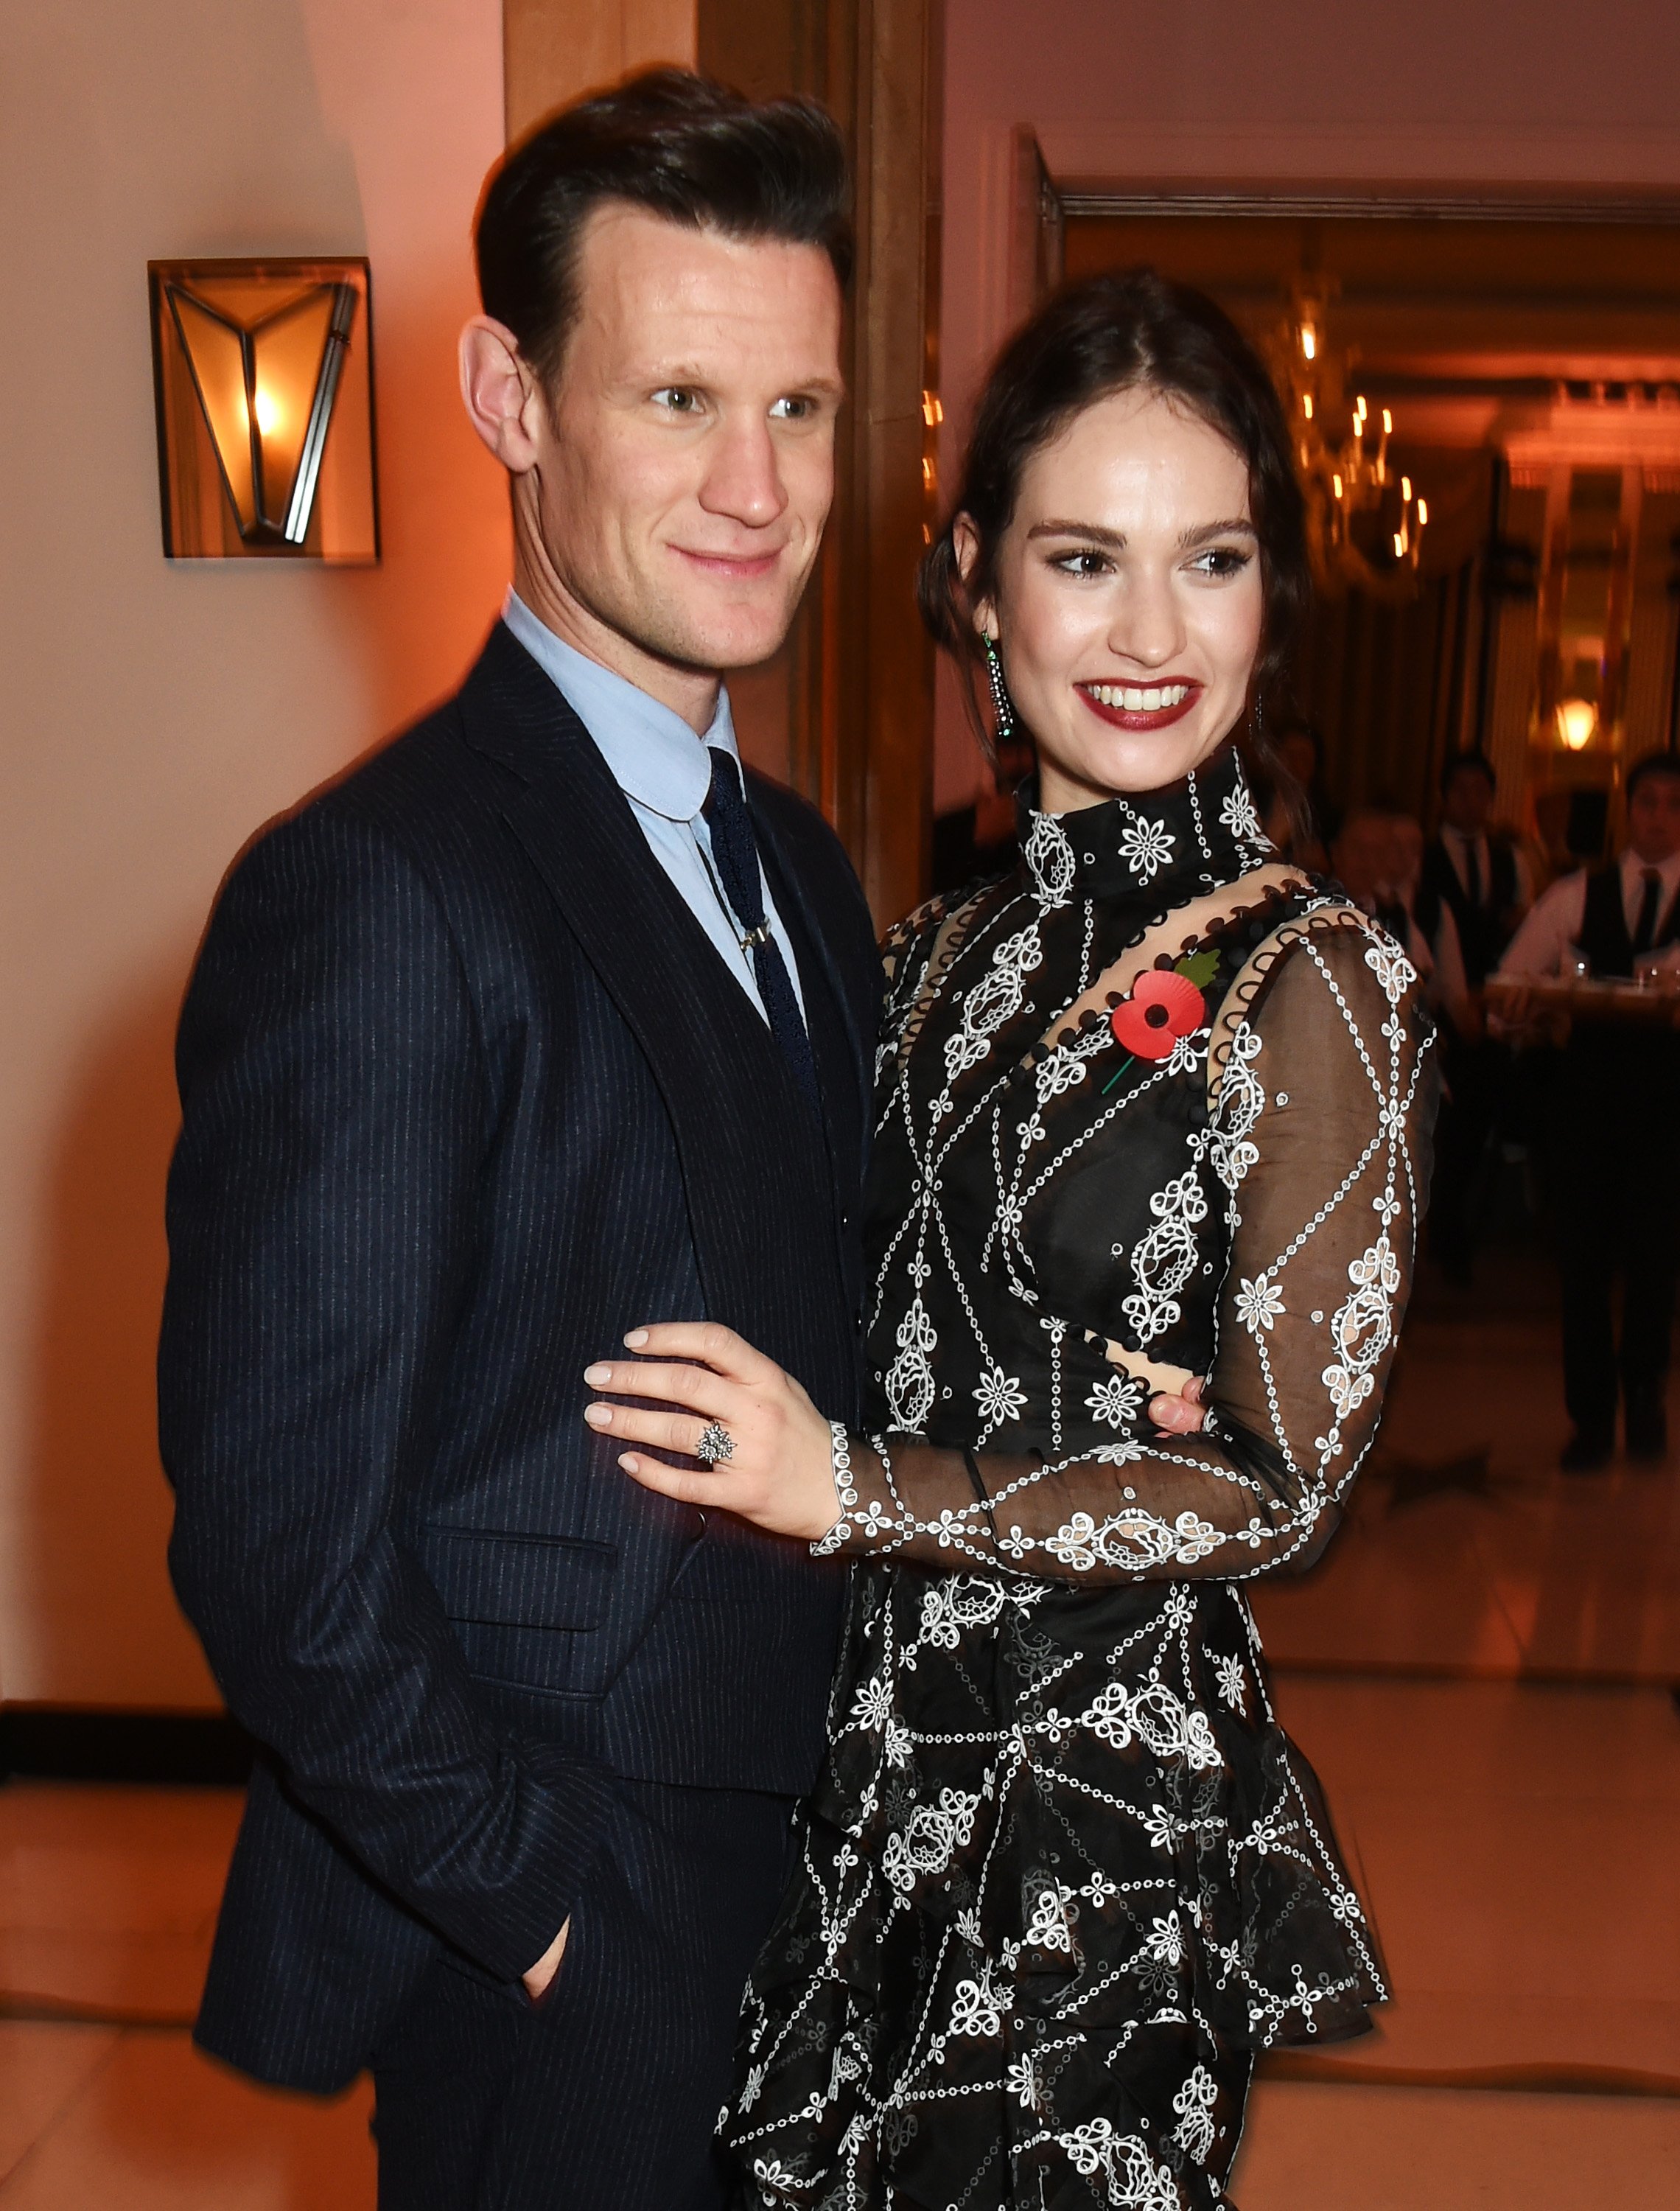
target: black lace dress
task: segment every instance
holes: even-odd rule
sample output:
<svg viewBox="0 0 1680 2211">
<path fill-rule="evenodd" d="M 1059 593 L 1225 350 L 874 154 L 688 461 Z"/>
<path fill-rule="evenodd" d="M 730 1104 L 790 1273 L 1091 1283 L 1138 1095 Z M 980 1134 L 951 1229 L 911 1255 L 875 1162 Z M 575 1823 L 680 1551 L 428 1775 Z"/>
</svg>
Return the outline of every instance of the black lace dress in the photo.
<svg viewBox="0 0 1680 2211">
<path fill-rule="evenodd" d="M 801 1863 L 747 1994 L 738 2088 L 721 2127 L 741 2172 L 741 2203 L 841 2211 L 1079 2211 L 1221 2206 L 1254 2055 L 1272 2044 L 1357 2032 L 1384 1988 L 1374 1939 L 1340 1862 L 1314 1778 L 1274 1722 L 1243 1581 L 1314 1560 L 1373 1439 L 1410 1275 L 1433 1106 L 1432 1057 L 1413 972 L 1390 939 L 1323 885 L 1273 860 L 1230 752 L 1173 790 L 1060 817 L 1028 814 L 1020 866 L 962 900 L 934 903 L 891 937 L 869 1227 L 874 1275 L 869 1335 L 879 1435 L 853 1442 L 844 1518 L 828 1546 L 864 1556 L 831 1710 L 830 1760 L 803 1826 Z M 1207 1432 L 1163 1443 L 1146 1420 L 1148 1396 L 1190 1373 L 1211 1376 Z"/>
</svg>

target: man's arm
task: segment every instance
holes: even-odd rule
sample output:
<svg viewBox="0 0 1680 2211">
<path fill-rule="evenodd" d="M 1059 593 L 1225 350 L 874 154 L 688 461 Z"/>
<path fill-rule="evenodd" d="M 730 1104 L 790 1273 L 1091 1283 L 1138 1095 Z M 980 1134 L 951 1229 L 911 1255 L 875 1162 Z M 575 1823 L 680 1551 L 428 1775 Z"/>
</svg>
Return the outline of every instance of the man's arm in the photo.
<svg viewBox="0 0 1680 2211">
<path fill-rule="evenodd" d="M 372 1873 L 420 1917 L 501 1978 L 515 1979 L 543 1957 L 568 1915 L 611 1801 L 607 1772 L 500 1730 L 473 1683 L 440 1601 L 403 1537 L 432 1463 L 442 1378 L 477 1251 L 479 1178 L 489 1123 L 484 1068 L 458 955 L 432 892 L 395 842 L 341 799 L 313 809 L 263 840 L 236 872 L 215 916 L 183 1015 L 178 1057 L 184 1124 L 169 1183 L 171 1271 L 159 1366 L 164 1461 L 178 1497 L 170 1559 L 178 1591 L 233 1711 L 282 1761 L 289 1784 Z"/>
</svg>

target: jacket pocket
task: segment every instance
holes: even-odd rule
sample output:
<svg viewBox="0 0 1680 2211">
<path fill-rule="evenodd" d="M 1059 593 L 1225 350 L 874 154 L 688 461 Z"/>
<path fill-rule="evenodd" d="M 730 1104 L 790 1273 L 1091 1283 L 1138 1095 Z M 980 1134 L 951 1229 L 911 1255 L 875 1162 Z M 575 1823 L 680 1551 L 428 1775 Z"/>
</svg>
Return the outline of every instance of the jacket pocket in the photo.
<svg viewBox="0 0 1680 2211">
<path fill-rule="evenodd" d="M 421 1560 L 451 1620 L 463 1624 L 588 1632 L 601 1626 L 610 1608 L 618 1557 L 616 1546 L 583 1539 L 435 1527 L 425 1530 L 419 1545 Z"/>
</svg>

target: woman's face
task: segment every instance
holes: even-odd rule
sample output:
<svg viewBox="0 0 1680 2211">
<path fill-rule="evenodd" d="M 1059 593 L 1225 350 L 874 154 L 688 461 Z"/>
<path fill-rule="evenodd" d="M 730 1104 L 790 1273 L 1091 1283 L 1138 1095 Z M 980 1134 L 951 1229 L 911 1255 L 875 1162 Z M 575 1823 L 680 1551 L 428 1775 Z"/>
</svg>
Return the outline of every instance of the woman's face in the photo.
<svg viewBox="0 0 1680 2211">
<path fill-rule="evenodd" d="M 997 642 L 1015 710 L 1038 741 L 1041 806 L 1055 814 L 1172 783 L 1213 754 L 1242 715 L 1262 632 L 1262 584 L 1245 460 L 1227 440 L 1177 401 L 1136 388 L 1093 403 L 1025 465 L 1013 518 L 997 549 L 995 596 L 976 607 L 977 627 Z M 958 558 L 968 572 L 979 549 L 973 527 L 958 518 Z"/>
</svg>

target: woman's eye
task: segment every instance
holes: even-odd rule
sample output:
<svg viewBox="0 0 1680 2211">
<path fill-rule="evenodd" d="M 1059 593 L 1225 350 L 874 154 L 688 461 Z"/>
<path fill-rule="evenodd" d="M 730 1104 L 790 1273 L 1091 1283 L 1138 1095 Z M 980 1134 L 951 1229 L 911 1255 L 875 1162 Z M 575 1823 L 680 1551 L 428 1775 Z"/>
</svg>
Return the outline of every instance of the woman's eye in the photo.
<svg viewBox="0 0 1680 2211">
<path fill-rule="evenodd" d="M 1192 566 L 1197 572 L 1212 577 L 1224 578 L 1241 573 L 1250 563 L 1252 554 L 1240 548 L 1208 548 L 1197 556 Z"/>
<path fill-rule="evenodd" d="M 1057 557 L 1052 564 L 1062 572 L 1080 578 L 1094 578 L 1109 573 L 1111 564 L 1108 556 L 1095 549 L 1087 548 Z"/>
</svg>

